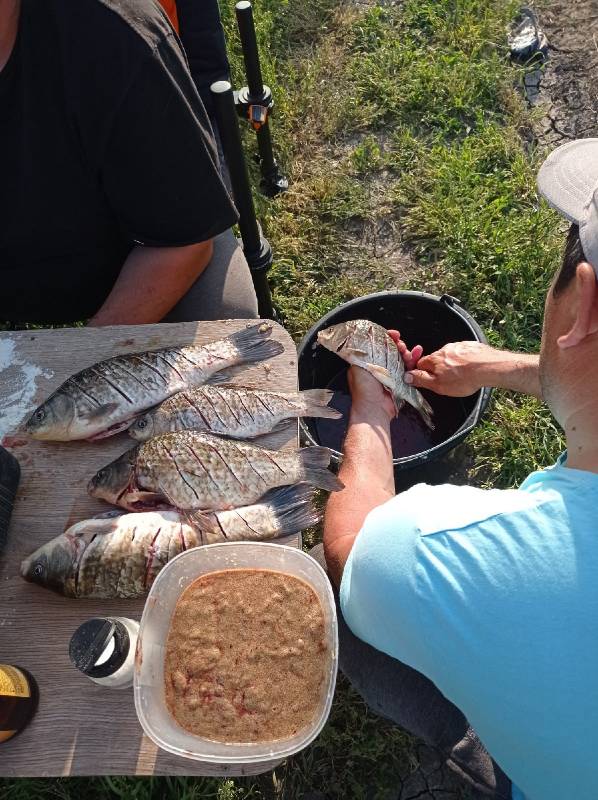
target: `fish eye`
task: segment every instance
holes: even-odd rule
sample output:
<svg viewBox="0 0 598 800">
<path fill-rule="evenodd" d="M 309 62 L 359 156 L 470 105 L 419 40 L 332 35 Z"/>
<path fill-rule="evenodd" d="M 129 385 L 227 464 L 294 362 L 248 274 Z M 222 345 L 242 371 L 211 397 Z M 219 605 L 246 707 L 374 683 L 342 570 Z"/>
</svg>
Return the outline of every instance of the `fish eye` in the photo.
<svg viewBox="0 0 598 800">
<path fill-rule="evenodd" d="M 106 478 L 107 474 L 107 473 L 106 469 L 101 469 L 97 472 L 96 476 L 96 480 L 98 481 L 102 481 Z"/>
<path fill-rule="evenodd" d="M 34 577 L 40 577 L 42 576 L 44 572 L 44 568 L 42 564 L 41 563 L 37 563 L 33 569 L 33 573 Z"/>
<path fill-rule="evenodd" d="M 34 416 L 36 420 L 36 421 L 41 422 L 45 419 L 46 415 L 45 409 L 41 408 L 36 411 Z"/>
<path fill-rule="evenodd" d="M 146 419 L 143 418 L 139 420 L 137 424 L 137 427 L 142 430 L 147 427 L 147 423 L 148 424 Z"/>
</svg>

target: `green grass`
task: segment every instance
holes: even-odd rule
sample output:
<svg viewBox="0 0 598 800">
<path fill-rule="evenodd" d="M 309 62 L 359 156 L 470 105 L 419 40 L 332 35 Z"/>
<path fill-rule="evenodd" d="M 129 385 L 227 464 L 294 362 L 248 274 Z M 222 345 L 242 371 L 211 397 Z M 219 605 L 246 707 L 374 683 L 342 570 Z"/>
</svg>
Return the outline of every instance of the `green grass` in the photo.
<svg viewBox="0 0 598 800">
<path fill-rule="evenodd" d="M 277 152 L 291 181 L 289 192 L 271 201 L 256 196 L 259 213 L 277 258 L 271 277 L 276 301 L 296 339 L 329 308 L 365 292 L 397 285 L 397 276 L 356 244 L 355 230 L 379 217 L 392 220 L 402 245 L 414 256 L 418 267 L 410 272 L 406 287 L 451 293 L 462 300 L 495 345 L 532 351 L 538 347 L 545 290 L 558 261 L 563 232 L 556 216 L 537 201 L 534 173 L 543 154 L 530 149 L 530 121 L 515 88 L 523 74 L 509 63 L 505 47 L 505 27 L 516 5 L 502 0 L 407 0 L 396 6 L 357 5 L 335 0 L 254 0 L 265 80 L 274 90 L 276 105 L 273 131 Z M 266 777 L 221 781 L 209 779 L 125 779 L 22 781 L 0 783 L 0 797 L 9 800 L 84 797 L 102 799 L 191 798 L 299 800 L 308 791 L 320 791 L 328 798 L 390 798 L 397 795 L 396 773 L 405 774 L 417 764 L 412 739 L 371 714 L 341 679 L 329 724 L 314 744 Z M 473 479 L 488 485 L 516 486 L 531 469 L 552 462 L 562 444 L 560 433 L 540 403 L 500 392 L 485 421 L 470 438 L 467 446 L 475 464 Z M 241 60 L 236 45 L 232 4 L 223 4 L 236 85 L 242 84 Z M 256 148 L 252 133 L 245 135 L 249 150 Z"/>
</svg>

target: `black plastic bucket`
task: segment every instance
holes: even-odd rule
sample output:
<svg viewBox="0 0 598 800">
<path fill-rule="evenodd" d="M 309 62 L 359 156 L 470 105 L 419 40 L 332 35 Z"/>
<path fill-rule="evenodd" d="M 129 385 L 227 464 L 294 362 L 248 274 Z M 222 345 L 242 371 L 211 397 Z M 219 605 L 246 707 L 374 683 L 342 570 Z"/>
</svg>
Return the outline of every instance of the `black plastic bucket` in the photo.
<svg viewBox="0 0 598 800">
<path fill-rule="evenodd" d="M 326 445 L 333 451 L 333 462 L 339 464 L 342 458 L 341 449 L 347 422 L 346 415 L 350 406 L 346 380 L 347 364 L 336 355 L 316 344 L 318 332 L 332 325 L 354 319 L 368 319 L 387 328 L 397 328 L 408 345 L 422 344 L 425 353 L 433 352 L 449 342 L 467 340 L 487 342 L 483 332 L 470 315 L 450 295 L 439 297 L 422 292 L 397 291 L 376 293 L 349 301 L 330 312 L 311 328 L 300 344 L 298 350 L 299 389 L 330 388 L 336 391 L 331 404 L 344 413 L 343 419 L 335 420 L 306 419 L 301 421 L 302 437 L 306 443 Z M 423 391 L 434 412 L 435 431 L 429 431 L 415 410 L 405 404 L 397 420 L 393 422 L 393 447 L 395 475 L 427 466 L 444 456 L 461 443 L 479 422 L 489 402 L 491 389 L 485 388 L 468 397 L 450 398 Z"/>
</svg>

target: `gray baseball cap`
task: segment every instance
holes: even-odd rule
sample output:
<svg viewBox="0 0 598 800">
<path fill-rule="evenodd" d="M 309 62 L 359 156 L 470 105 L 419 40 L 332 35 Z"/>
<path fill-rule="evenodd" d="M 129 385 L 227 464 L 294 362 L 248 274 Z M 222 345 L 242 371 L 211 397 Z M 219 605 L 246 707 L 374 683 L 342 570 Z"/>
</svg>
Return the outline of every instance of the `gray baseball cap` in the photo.
<svg viewBox="0 0 598 800">
<path fill-rule="evenodd" d="M 585 256 L 598 275 L 598 138 L 588 138 L 573 141 L 559 147 L 550 154 L 540 168 L 537 179 L 538 190 L 551 206 L 563 216 L 579 226 L 580 238 Z"/>
</svg>

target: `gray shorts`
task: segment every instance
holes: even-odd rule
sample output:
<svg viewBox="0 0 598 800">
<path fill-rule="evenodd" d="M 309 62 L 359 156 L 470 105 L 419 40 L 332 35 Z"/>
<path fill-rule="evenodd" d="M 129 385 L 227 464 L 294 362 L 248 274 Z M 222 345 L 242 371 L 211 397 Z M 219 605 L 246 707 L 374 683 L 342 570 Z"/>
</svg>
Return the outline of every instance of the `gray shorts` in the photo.
<svg viewBox="0 0 598 800">
<path fill-rule="evenodd" d="M 244 318 L 257 318 L 258 314 L 257 301 L 249 268 L 244 255 L 231 228 L 213 239 L 214 250 L 212 258 L 207 266 L 190 289 L 164 318 L 163 322 L 176 322 Z"/>
<path fill-rule="evenodd" d="M 422 740 L 437 751 L 442 760 L 481 794 L 500 800 L 512 800 L 511 781 L 490 756 L 462 712 L 447 699 L 430 680 L 415 670 L 357 638 L 349 629 L 342 616 L 337 594 L 335 591 L 339 629 L 339 666 L 357 692 L 361 695 L 371 709 Z M 323 546 L 318 544 L 309 553 L 326 569 Z"/>
</svg>

